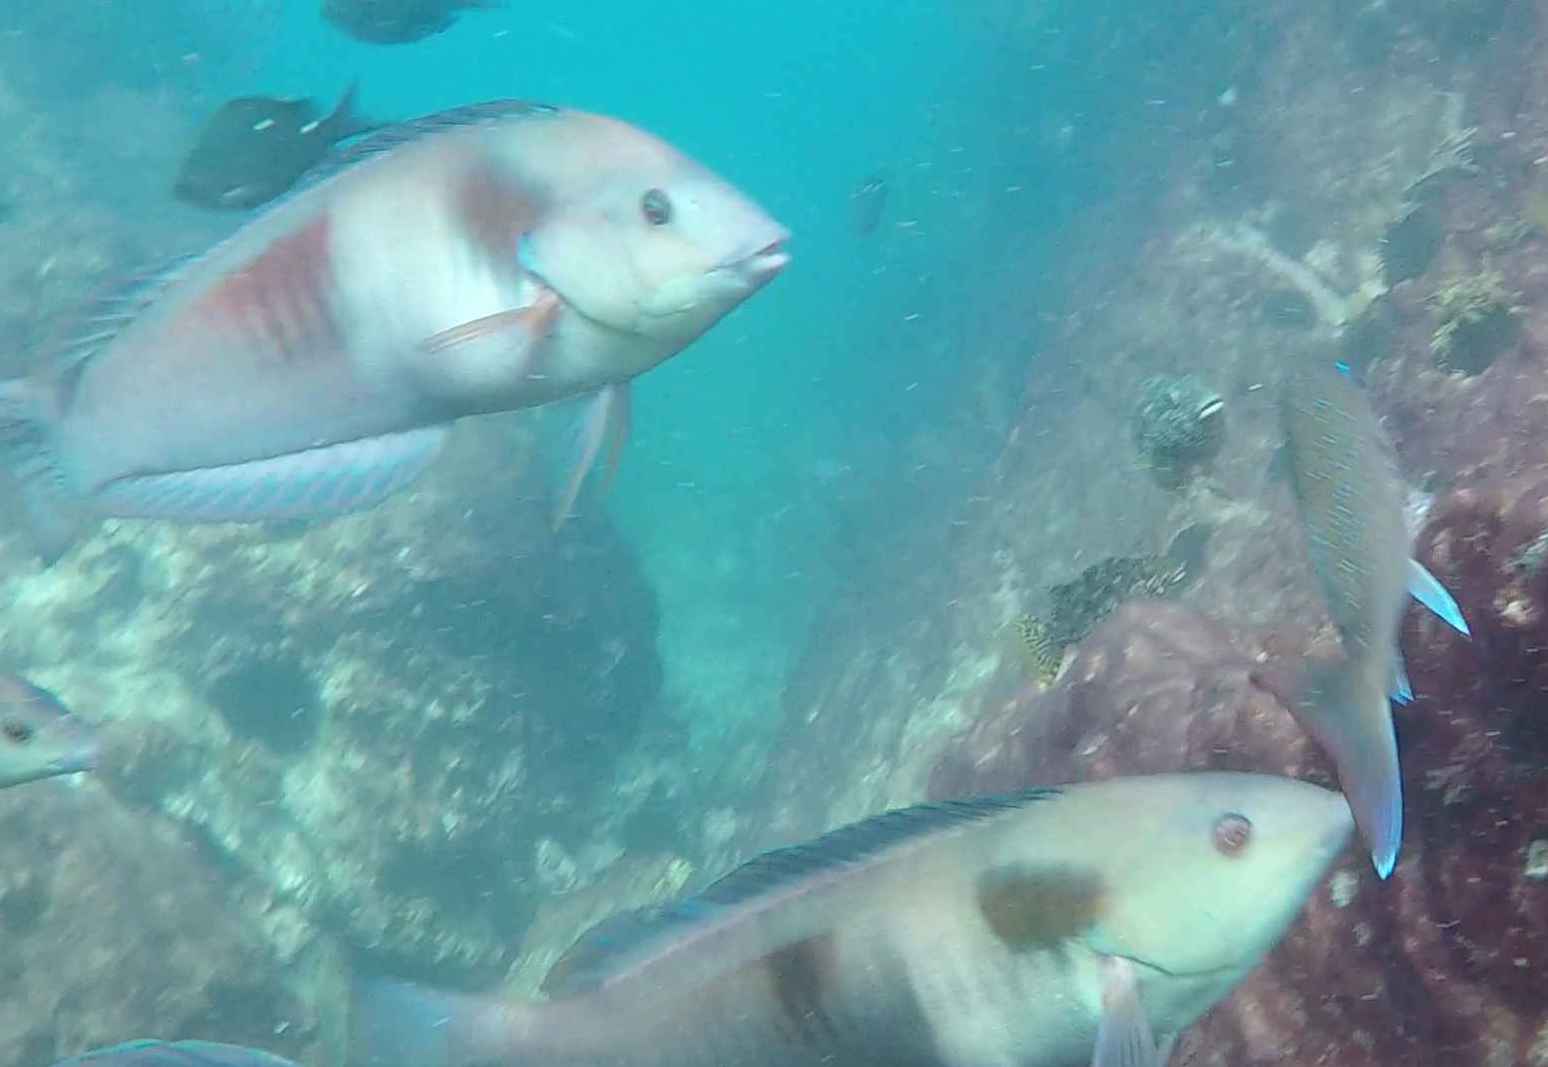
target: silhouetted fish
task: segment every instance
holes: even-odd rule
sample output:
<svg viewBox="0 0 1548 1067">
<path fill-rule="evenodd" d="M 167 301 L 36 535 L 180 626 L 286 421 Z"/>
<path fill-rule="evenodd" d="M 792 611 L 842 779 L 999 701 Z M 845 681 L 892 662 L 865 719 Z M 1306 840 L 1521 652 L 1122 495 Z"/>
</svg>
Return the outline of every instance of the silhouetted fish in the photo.
<svg viewBox="0 0 1548 1067">
<path fill-rule="evenodd" d="M 96 732 L 88 723 L 73 715 L 51 693 L 15 675 L 0 674 L 0 789 L 53 776 L 90 770 L 95 766 L 98 750 Z"/>
<path fill-rule="evenodd" d="M 493 1063 L 538 1067 L 817 1067 L 890 1064 L 917 1067 L 1160 1067 L 1171 1039 L 1240 982 L 1284 933 L 1349 837 L 1353 824 L 1342 796 L 1310 784 L 1260 774 L 1203 773 L 1108 780 L 1005 797 L 899 810 L 840 829 L 810 844 L 767 853 L 679 905 L 616 916 L 584 936 L 551 971 L 542 1002 L 441 992 L 392 982 L 366 982 L 357 990 L 350 1060 L 363 1067 L 463 1067 Z"/>
<path fill-rule="evenodd" d="M 657 138 L 620 121 L 575 111 L 502 100 L 443 113 L 359 142 L 305 186 L 190 263 L 126 295 L 72 353 L 30 378 L 0 382 L 0 455 L 21 477 L 21 501 L 43 556 L 58 557 L 86 523 L 109 515 L 229 522 L 316 517 L 368 507 L 402 488 L 429 464 L 458 418 L 534 406 L 585 393 L 594 395 L 581 456 L 558 511 L 567 515 L 585 474 L 609 441 L 614 458 L 628 428 L 628 381 L 678 352 L 776 275 L 787 264 L 786 231 L 738 190 Z"/>
<path fill-rule="evenodd" d="M 856 188 L 851 195 L 853 223 L 856 233 L 862 236 L 868 236 L 877 229 L 884 211 L 888 195 L 888 184 L 884 175 L 878 174 L 867 179 Z"/>
<path fill-rule="evenodd" d="M 348 34 L 364 42 L 385 44 L 413 42 L 444 31 L 452 25 L 460 12 L 467 10 L 489 10 L 506 7 L 504 0 L 324 0 L 321 13 L 330 22 Z"/>
<path fill-rule="evenodd" d="M 151 1039 L 142 1039 L 90 1051 L 59 1062 L 53 1067 L 298 1067 L 291 1061 L 262 1051 L 238 1046 L 201 1041 L 168 1042 Z"/>
<path fill-rule="evenodd" d="M 335 143 L 375 128 L 353 112 L 356 89 L 352 84 L 331 115 L 320 119 L 311 99 L 238 98 L 227 102 L 208 120 L 183 163 L 173 188 L 176 197 L 194 205 L 217 209 L 249 209 L 264 203 L 290 189 L 305 172 L 322 160 Z"/>
</svg>

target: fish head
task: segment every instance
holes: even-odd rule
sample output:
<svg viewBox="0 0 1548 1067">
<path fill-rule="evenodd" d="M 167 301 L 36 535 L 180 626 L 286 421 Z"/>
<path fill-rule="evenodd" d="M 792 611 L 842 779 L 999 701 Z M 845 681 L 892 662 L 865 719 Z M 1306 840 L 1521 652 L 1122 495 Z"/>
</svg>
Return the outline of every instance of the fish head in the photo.
<svg viewBox="0 0 1548 1067">
<path fill-rule="evenodd" d="M 1258 774 L 1211 772 L 1121 780 L 1122 811 L 1112 811 L 1111 845 L 1101 861 L 1105 882 L 1103 906 L 1085 942 L 1101 955 L 1126 958 L 1160 975 L 1233 984 L 1279 940 L 1351 837 L 1354 821 L 1342 794 L 1292 779 Z"/>
<path fill-rule="evenodd" d="M 556 292 L 573 311 L 614 331 L 650 339 L 670 354 L 693 340 L 780 272 L 789 260 L 785 247 L 789 232 L 734 186 L 642 131 L 613 120 L 586 115 L 567 125 L 566 157 L 586 160 L 581 180 L 566 180 L 535 227 L 522 236 L 518 257 L 523 268 Z"/>
<path fill-rule="evenodd" d="M 0 676 L 0 788 L 54 776 L 88 770 L 96 766 L 99 750 L 96 734 L 89 724 L 73 715 L 50 692 L 14 676 Z"/>
</svg>

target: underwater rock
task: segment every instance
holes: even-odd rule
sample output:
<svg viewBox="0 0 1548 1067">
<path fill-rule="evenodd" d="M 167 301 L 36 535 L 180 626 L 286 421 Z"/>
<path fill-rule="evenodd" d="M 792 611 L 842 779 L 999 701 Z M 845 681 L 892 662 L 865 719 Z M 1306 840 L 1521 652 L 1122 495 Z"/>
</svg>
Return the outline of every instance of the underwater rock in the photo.
<svg viewBox="0 0 1548 1067">
<path fill-rule="evenodd" d="M 1224 439 L 1225 421 L 1225 402 L 1219 394 L 1194 375 L 1152 377 L 1144 383 L 1132 426 L 1134 442 L 1158 483 L 1167 488 L 1178 488 L 1195 469 L 1217 456 Z"/>
<path fill-rule="evenodd" d="M 1515 606 L 1521 571 L 1507 562 L 1531 549 L 1548 520 L 1547 483 L 1497 496 L 1459 495 L 1438 506 L 1421 538 L 1422 558 L 1457 592 L 1476 634 L 1472 645 L 1416 612 L 1409 615 L 1408 660 L 1418 700 L 1398 717 L 1409 831 L 1391 883 L 1381 884 L 1352 849 L 1288 938 L 1232 997 L 1181 1038 L 1176 1062 L 1241 1065 L 1299 1063 L 1341 1067 L 1386 1067 L 1391 1064 L 1526 1063 L 1548 1033 L 1548 1003 L 1540 985 L 1548 962 L 1548 886 L 1538 873 L 1548 830 L 1548 733 L 1537 694 L 1546 680 L 1532 641 L 1548 645 L 1548 633 L 1517 625 L 1522 614 L 1541 621 L 1548 586 L 1534 577 L 1530 607 Z M 1083 642 L 1058 685 L 1044 694 L 1019 694 L 983 716 L 945 753 L 931 776 L 933 798 L 1018 789 L 1036 783 L 1188 769 L 1255 769 L 1331 783 L 1330 764 L 1284 708 L 1296 663 L 1336 653 L 1327 630 L 1288 627 L 1272 632 L 1237 632 L 1178 605 L 1149 601 L 1125 605 Z M 1511 532 L 1481 537 L 1478 526 Z"/>
<path fill-rule="evenodd" d="M 1389 286 L 1424 274 L 1441 248 L 1445 235 L 1440 208 L 1433 199 L 1427 197 L 1414 204 L 1399 218 L 1388 226 L 1382 238 L 1381 254 L 1384 279 Z"/>
<path fill-rule="evenodd" d="M 1507 289 L 1500 271 L 1486 268 L 1476 272 L 1447 279 L 1429 298 L 1434 324 L 1430 346 L 1437 365 L 1470 376 L 1480 374 L 1490 366 L 1499 355 L 1515 343 L 1521 332 L 1519 298 Z"/>
<path fill-rule="evenodd" d="M 110 524 L 71 558 L 45 571 L 28 562 L 13 524 L 0 525 L 0 627 L 16 667 L 115 716 L 126 753 L 100 775 L 113 791 L 189 828 L 228 864 L 265 884 L 312 925 L 307 936 L 338 934 L 386 968 L 426 979 L 493 980 L 519 952 L 524 925 L 540 894 L 534 877 L 541 838 L 591 843 L 617 832 L 635 810 L 612 797 L 614 763 L 627 753 L 660 685 L 654 596 L 613 528 L 584 515 L 554 535 L 547 494 L 530 492 L 510 472 L 534 461 L 535 438 L 498 423 L 466 435 L 418 488 L 370 512 L 331 522 L 263 527 Z"/>
<path fill-rule="evenodd" d="M 305 1062 L 328 1063 L 337 1038 L 326 1015 L 330 1004 L 340 1004 L 345 982 L 342 958 L 324 947 L 288 941 L 285 932 L 301 926 L 293 908 L 273 898 L 262 886 L 211 866 L 163 820 L 124 807 L 90 783 L 78 787 L 17 789 L 0 796 L 0 935 L 6 946 L 0 970 L 0 1062 L 30 1067 L 140 1033 L 216 1034 L 267 1048 Z"/>
</svg>

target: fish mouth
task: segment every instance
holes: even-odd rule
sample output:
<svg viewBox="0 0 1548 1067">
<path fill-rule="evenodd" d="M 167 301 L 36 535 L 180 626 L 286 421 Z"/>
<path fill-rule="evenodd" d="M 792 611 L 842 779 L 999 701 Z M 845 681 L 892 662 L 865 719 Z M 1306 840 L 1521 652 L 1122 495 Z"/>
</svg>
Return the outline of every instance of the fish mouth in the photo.
<svg viewBox="0 0 1548 1067">
<path fill-rule="evenodd" d="M 750 251 L 741 250 L 716 265 L 715 270 L 734 273 L 751 285 L 761 285 L 772 279 L 790 262 L 791 257 L 786 247 L 790 236 L 787 232 L 781 232 L 771 240 Z"/>
<path fill-rule="evenodd" d="M 1119 953 L 1106 953 L 1110 958 L 1126 960 L 1140 970 L 1171 979 L 1196 979 L 1220 976 L 1237 969 L 1237 964 L 1229 963 L 1213 967 L 1194 969 L 1169 969 L 1152 961 Z"/>
<path fill-rule="evenodd" d="M 100 755 L 100 746 L 94 743 L 82 745 L 73 751 L 50 762 L 47 768 L 52 774 L 60 775 L 93 771 L 97 768 Z"/>
</svg>

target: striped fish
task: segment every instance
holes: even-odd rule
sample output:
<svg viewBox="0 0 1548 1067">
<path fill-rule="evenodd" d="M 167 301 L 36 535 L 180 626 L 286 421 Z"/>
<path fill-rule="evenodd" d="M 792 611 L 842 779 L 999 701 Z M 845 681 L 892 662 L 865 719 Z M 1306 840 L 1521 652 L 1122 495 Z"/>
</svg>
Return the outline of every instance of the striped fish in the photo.
<svg viewBox="0 0 1548 1067">
<path fill-rule="evenodd" d="M 1416 578 L 1410 558 L 1404 492 L 1387 440 L 1361 388 L 1333 367 L 1308 365 L 1291 371 L 1281 406 L 1286 435 L 1288 467 L 1312 565 L 1343 646 L 1344 660 L 1330 668 L 1314 670 L 1292 710 L 1331 755 L 1379 877 L 1386 878 L 1395 866 L 1402 835 L 1402 785 L 1389 697 L 1404 699 L 1411 695 L 1397 643 L 1402 614 Z"/>
<path fill-rule="evenodd" d="M 545 1002 L 451 993 L 379 979 L 360 983 L 353 1015 L 350 1060 L 359 1067 L 469 1067 L 494 1063 L 536 1067 L 1085 1067 L 1159 1067 L 1174 1036 L 1233 988 L 1280 938 L 1353 831 L 1348 808 L 1339 794 L 1290 779 L 1246 774 L 1206 773 L 1132 778 L 895 811 L 836 831 L 814 842 L 765 854 L 685 902 L 610 919 L 582 938 L 548 975 Z"/>
<path fill-rule="evenodd" d="M 110 515 L 221 522 L 324 516 L 371 506 L 415 478 L 436 456 L 451 424 L 462 418 L 591 395 L 581 461 L 563 492 L 560 518 L 569 513 L 587 470 L 606 448 L 615 457 L 628 428 L 628 382 L 689 344 L 783 269 L 787 232 L 738 190 L 646 132 L 604 116 L 502 100 L 446 112 L 377 133 L 344 151 L 212 250 L 140 285 L 104 311 L 78 346 L 30 378 L 0 382 L 0 459 L 19 476 L 22 508 L 46 560 L 62 555 L 89 522 Z"/>
</svg>

